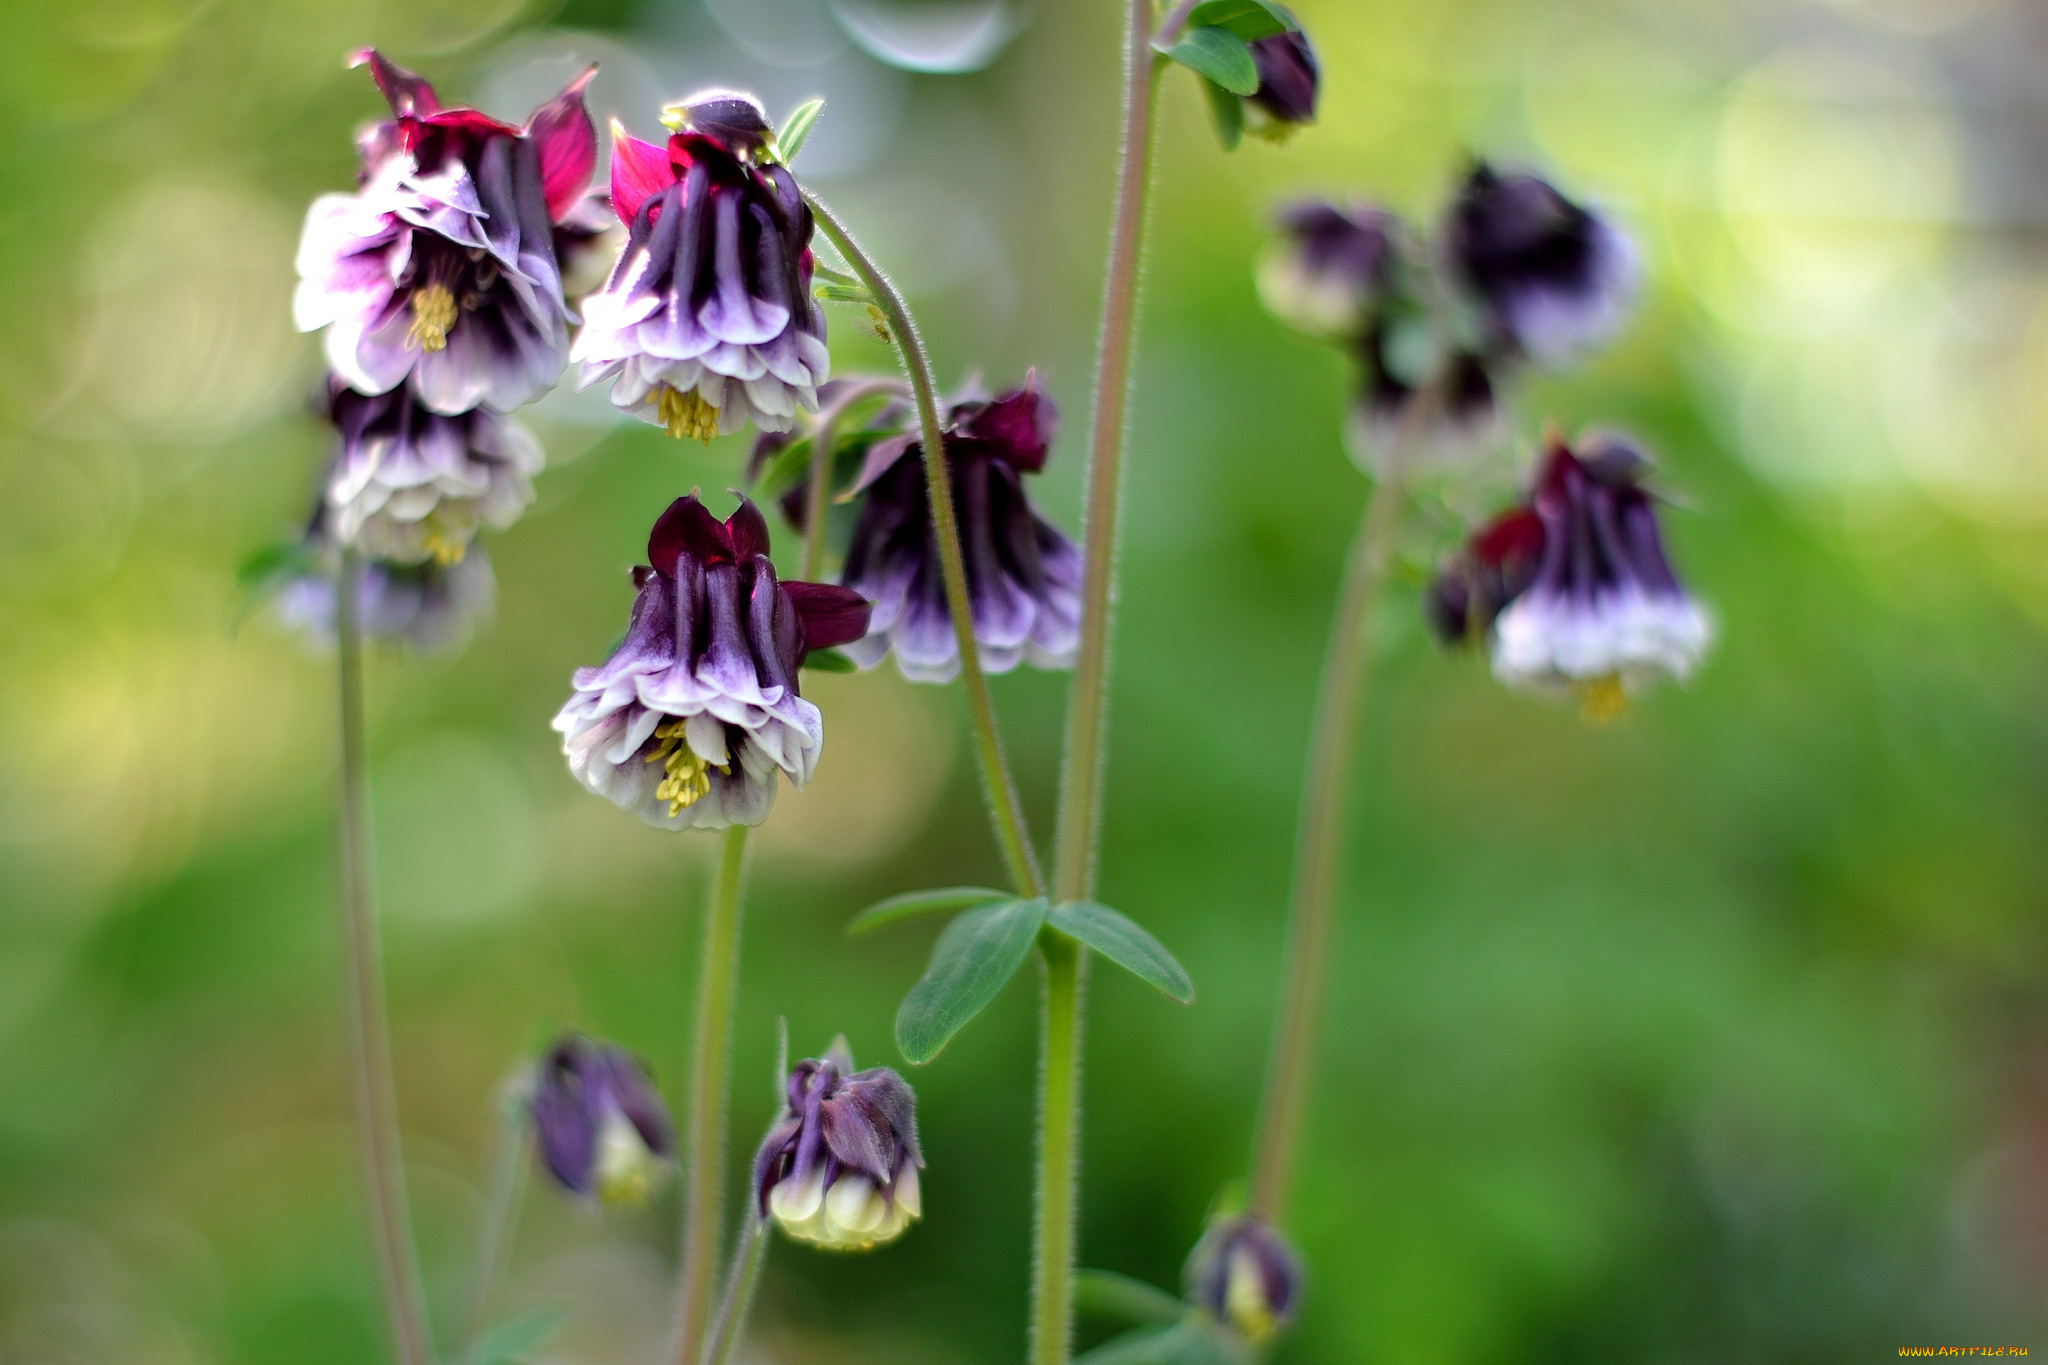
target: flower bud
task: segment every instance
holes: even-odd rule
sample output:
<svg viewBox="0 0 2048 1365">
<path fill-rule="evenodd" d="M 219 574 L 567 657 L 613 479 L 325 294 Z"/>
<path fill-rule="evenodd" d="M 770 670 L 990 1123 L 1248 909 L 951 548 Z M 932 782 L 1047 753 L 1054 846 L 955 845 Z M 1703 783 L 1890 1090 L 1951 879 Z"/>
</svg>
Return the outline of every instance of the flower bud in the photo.
<svg viewBox="0 0 2048 1365">
<path fill-rule="evenodd" d="M 1305 32 L 1294 30 L 1259 39 L 1248 44 L 1259 78 L 1259 88 L 1245 100 L 1246 131 L 1274 142 L 1286 139 L 1299 126 L 1315 122 L 1320 68 Z"/>
<path fill-rule="evenodd" d="M 1394 280 L 1398 223 L 1392 214 L 1373 206 L 1306 201 L 1284 210 L 1277 221 L 1278 235 L 1261 259 L 1257 280 L 1262 301 L 1270 312 L 1291 326 L 1315 336 L 1348 342 L 1366 335 Z"/>
<path fill-rule="evenodd" d="M 756 1156 L 753 1179 L 760 1215 L 774 1218 L 789 1236 L 832 1249 L 862 1250 L 894 1240 L 921 1212 L 918 1170 L 923 1164 L 916 1142 L 913 1092 L 897 1073 L 884 1067 L 855 1073 L 844 1038 L 837 1039 L 824 1058 L 801 1061 L 790 1073 L 784 1117 L 771 1131 Z"/>
<path fill-rule="evenodd" d="M 643 1067 L 622 1049 L 570 1033 L 557 1042 L 541 1062 L 530 1107 L 539 1154 L 546 1169 L 562 1187 L 578 1195 L 593 1196 L 606 1205 L 643 1203 L 665 1175 L 674 1153 L 673 1131 L 667 1110 Z"/>
<path fill-rule="evenodd" d="M 1299 1260 L 1280 1233 L 1255 1215 L 1242 1215 L 1213 1222 L 1188 1259 L 1185 1271 L 1185 1290 L 1189 1301 L 1254 1344 L 1269 1340 L 1290 1322 L 1300 1297 L 1302 1276 Z"/>
</svg>

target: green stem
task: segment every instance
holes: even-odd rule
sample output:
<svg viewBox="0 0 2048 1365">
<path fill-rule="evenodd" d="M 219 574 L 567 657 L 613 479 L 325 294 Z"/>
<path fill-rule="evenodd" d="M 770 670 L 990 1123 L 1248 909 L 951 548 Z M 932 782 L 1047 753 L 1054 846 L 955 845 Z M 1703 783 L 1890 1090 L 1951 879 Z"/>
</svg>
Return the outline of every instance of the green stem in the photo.
<svg viewBox="0 0 2048 1365">
<path fill-rule="evenodd" d="M 943 427 L 927 353 L 905 302 L 883 272 L 860 248 L 846 228 L 815 195 L 804 192 L 822 231 L 849 263 L 883 311 L 908 376 L 918 413 L 928 496 L 946 595 L 979 752 L 981 773 L 995 831 L 1016 888 L 1025 896 L 1042 895 L 1042 882 L 1006 757 L 973 632 L 971 605 L 942 433 Z"/>
<path fill-rule="evenodd" d="M 502 1279 L 524 1195 L 528 1154 L 528 1111 L 532 1085 L 530 1072 L 523 1071 L 501 1088 L 492 1146 L 491 1165 L 475 1264 L 476 1281 L 473 1289 L 467 1339 L 471 1349 L 489 1325 L 496 1286 Z"/>
<path fill-rule="evenodd" d="M 1045 970 L 1041 1027 L 1040 1120 L 1037 1158 L 1031 1354 L 1032 1365 L 1062 1365 L 1070 1354 L 1078 1188 L 1081 1034 L 1084 956 L 1080 945 L 1065 935 L 1047 929 L 1039 935 Z"/>
<path fill-rule="evenodd" d="M 370 1229 L 394 1357 L 402 1365 L 432 1365 L 432 1347 L 425 1298 L 407 1212 L 393 1067 L 384 996 L 369 822 L 363 656 L 358 594 L 362 562 L 355 550 L 343 551 L 336 588 L 341 746 L 340 866 L 343 922 L 348 961 L 349 1031 L 355 1104 Z"/>
<path fill-rule="evenodd" d="M 745 1323 L 764 1262 L 770 1239 L 767 1221 L 751 1206 L 745 1215 L 725 1290 L 699 1365 L 726 1365 Z"/>
<path fill-rule="evenodd" d="M 737 991 L 748 828 L 733 824 L 724 833 L 716 879 L 704 923 L 697 1010 L 690 1065 L 683 1199 L 684 1215 L 677 1359 L 683 1365 L 696 1362 L 710 1315 L 718 1259 L 725 1169 L 731 1047 Z"/>
</svg>

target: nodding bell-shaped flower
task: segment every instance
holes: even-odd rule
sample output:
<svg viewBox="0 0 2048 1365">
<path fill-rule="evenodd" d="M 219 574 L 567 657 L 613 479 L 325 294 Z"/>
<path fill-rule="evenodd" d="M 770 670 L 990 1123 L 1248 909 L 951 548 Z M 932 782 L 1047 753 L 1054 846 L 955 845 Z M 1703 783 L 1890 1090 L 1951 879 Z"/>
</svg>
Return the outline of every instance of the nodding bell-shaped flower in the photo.
<svg viewBox="0 0 2048 1365">
<path fill-rule="evenodd" d="M 1071 668 L 1078 648 L 1082 557 L 1076 545 L 1032 509 L 1021 479 L 1044 468 L 1056 425 L 1056 409 L 1040 391 L 1034 371 L 1023 386 L 990 400 L 970 399 L 952 406 L 943 435 L 981 666 L 987 673 L 1005 673 L 1024 661 L 1045 669 Z M 857 488 L 865 491 L 840 578 L 844 584 L 875 603 L 869 633 L 844 650 L 862 668 L 873 667 L 893 650 L 901 674 L 914 681 L 946 682 L 958 674 L 960 662 L 931 520 L 921 439 L 906 405 L 885 407 L 876 420 L 885 426 L 911 426 L 868 447 Z"/>
<path fill-rule="evenodd" d="M 662 147 L 632 138 L 614 126 L 611 205 L 629 233 L 605 288 L 588 299 L 572 358 L 582 364 L 582 385 L 613 379 L 612 402 L 677 436 L 705 440 L 742 430 L 750 420 L 763 431 L 789 430 L 798 409 L 817 411 L 817 387 L 830 372 L 822 311 L 811 296 L 813 217 L 788 169 L 765 160 L 773 131 L 759 105 L 747 96 L 714 90 L 672 109 L 680 128 Z"/>
<path fill-rule="evenodd" d="M 1298 29 L 1261 38 L 1248 44 L 1259 78 L 1258 89 L 1245 100 L 1245 131 L 1271 141 L 1280 141 L 1292 135 L 1298 127 L 1315 122 L 1319 82 L 1319 64 L 1306 34 Z"/>
<path fill-rule="evenodd" d="M 768 528 L 758 509 L 747 499 L 722 523 L 693 494 L 676 500 L 654 525 L 648 547 L 649 564 L 633 571 L 638 593 L 626 635 L 603 665 L 576 671 L 573 695 L 554 720 L 572 772 L 588 789 L 657 826 L 673 829 L 759 824 L 772 807 L 778 770 L 800 789 L 810 780 L 823 742 L 819 709 L 798 694 L 798 672 L 807 652 L 856 640 L 867 628 L 868 604 L 855 592 L 832 585 L 779 581 L 768 558 Z"/>
<path fill-rule="evenodd" d="M 1300 1261 L 1280 1233 L 1259 1217 L 1247 1214 L 1214 1221 L 1188 1258 L 1184 1272 L 1186 1296 L 1191 1303 L 1253 1344 L 1265 1343 L 1290 1323 L 1298 1305 L 1302 1284 Z"/>
<path fill-rule="evenodd" d="M 342 444 L 327 478 L 328 525 L 336 541 L 358 547 L 367 555 L 404 565 L 430 559 L 444 566 L 462 560 L 480 524 L 500 530 L 511 525 L 534 499 L 531 480 L 545 462 L 540 443 L 518 423 L 485 407 L 450 416 L 434 412 L 406 385 L 378 395 L 362 395 L 336 379 L 330 381 L 329 412 Z"/>
<path fill-rule="evenodd" d="M 444 653 L 460 647 L 492 613 L 496 585 L 486 552 L 474 545 L 458 562 L 401 563 L 377 558 L 362 559 L 357 583 L 358 618 L 365 638 L 399 643 L 423 653 Z M 298 570 L 278 583 L 272 596 L 272 610 L 281 625 L 326 645 L 335 639 L 340 554 L 328 527 L 332 512 L 323 501 L 295 555 Z"/>
<path fill-rule="evenodd" d="M 1262 303 L 1278 319 L 1312 336 L 1341 343 L 1359 340 L 1370 330 L 1398 279 L 1400 223 L 1391 213 L 1372 205 L 1342 205 L 1321 201 L 1303 201 L 1283 210 L 1277 221 L 1278 235 L 1261 257 L 1257 280 Z"/>
<path fill-rule="evenodd" d="M 1440 635 L 1452 641 L 1489 635 L 1494 673 L 1507 684 L 1537 688 L 1569 687 L 1581 693 L 1590 715 L 1600 718 L 1618 711 L 1624 694 L 1662 676 L 1683 679 L 1699 663 L 1711 639 L 1708 615 L 1680 585 L 1664 553 L 1653 498 L 1639 485 L 1649 463 L 1630 445 L 1613 437 L 1592 437 L 1576 451 L 1552 437 L 1530 499 L 1480 529 L 1433 583 L 1426 594 L 1425 612 Z"/>
<path fill-rule="evenodd" d="M 883 1067 L 857 1072 L 843 1037 L 822 1058 L 800 1061 L 789 1076 L 783 1116 L 764 1141 L 754 1162 L 753 1185 L 761 1217 L 773 1217 L 790 1236 L 831 1249 L 862 1250 L 896 1239 L 921 1212 L 918 1170 L 924 1165 L 916 1140 L 913 1091 L 895 1071 Z"/>
<path fill-rule="evenodd" d="M 422 403 L 436 413 L 457 414 L 483 404 L 505 412 L 541 396 L 556 384 L 566 360 L 569 320 L 555 253 L 554 226 L 580 201 L 595 162 L 595 133 L 582 97 L 591 69 L 517 128 L 467 108 L 444 109 L 428 82 L 367 49 L 355 60 L 368 64 L 394 115 L 364 135 L 362 183 L 356 193 L 323 195 L 310 208 L 299 250 L 295 316 L 302 331 L 325 327 L 329 365 L 348 385 L 366 394 L 382 394 L 410 380 Z"/>
<path fill-rule="evenodd" d="M 1490 344 L 1547 365 L 1560 363 L 1606 340 L 1619 327 L 1632 300 L 1639 277 L 1639 261 L 1630 240 L 1603 217 L 1565 197 L 1547 181 L 1527 173 L 1500 174 L 1482 160 L 1471 170 L 1448 212 L 1443 245 L 1451 276 L 1471 295 L 1491 333 Z"/>
<path fill-rule="evenodd" d="M 538 1064 L 529 1107 L 538 1153 L 546 1170 L 566 1191 L 611 1205 L 632 1205 L 644 1202 L 665 1176 L 674 1156 L 674 1134 L 668 1111 L 640 1062 L 620 1048 L 571 1033 L 561 1038 Z"/>
</svg>

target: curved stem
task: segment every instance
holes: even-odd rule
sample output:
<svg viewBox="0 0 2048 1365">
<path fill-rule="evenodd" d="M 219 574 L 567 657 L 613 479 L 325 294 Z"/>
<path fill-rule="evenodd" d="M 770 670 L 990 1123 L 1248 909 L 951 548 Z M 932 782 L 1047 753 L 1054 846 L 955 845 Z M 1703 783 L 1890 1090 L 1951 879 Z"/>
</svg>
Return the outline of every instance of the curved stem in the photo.
<svg viewBox="0 0 2048 1365">
<path fill-rule="evenodd" d="M 393 1070 L 384 995 L 370 842 L 362 642 L 358 597 L 362 567 L 361 557 L 353 549 L 342 552 L 336 590 L 341 750 L 341 799 L 339 817 L 341 904 L 348 962 L 349 1032 L 355 1104 L 364 1174 L 367 1210 L 394 1358 L 403 1365 L 432 1365 L 432 1347 L 425 1298 L 407 1212 Z"/>
<path fill-rule="evenodd" d="M 748 1208 L 724 1292 L 699 1365 L 726 1365 L 745 1323 L 765 1259 L 770 1240 L 768 1222 L 754 1209 Z"/>
<path fill-rule="evenodd" d="M 984 787 L 997 837 L 1018 892 L 1027 897 L 1042 894 L 1041 878 L 1005 755 L 973 632 L 971 605 L 942 433 L 943 427 L 927 354 L 905 302 L 883 272 L 860 248 L 845 227 L 815 195 L 804 192 L 822 231 L 846 259 L 882 309 L 907 373 L 919 417 L 928 496 L 945 591 L 978 746 Z"/>
<path fill-rule="evenodd" d="M 724 1185 L 731 1043 L 737 994 L 748 826 L 732 825 L 724 832 L 718 869 L 704 924 L 696 1017 L 690 1065 L 684 1181 L 684 1213 L 677 1360 L 683 1365 L 696 1363 L 709 1319 L 718 1259 Z"/>
<path fill-rule="evenodd" d="M 501 1087 L 492 1150 L 490 1174 L 478 1244 L 467 1337 L 471 1350 L 488 1326 L 496 1286 L 502 1278 L 524 1194 L 528 1143 L 527 1111 L 531 1090 L 531 1074 L 524 1071 Z"/>
</svg>

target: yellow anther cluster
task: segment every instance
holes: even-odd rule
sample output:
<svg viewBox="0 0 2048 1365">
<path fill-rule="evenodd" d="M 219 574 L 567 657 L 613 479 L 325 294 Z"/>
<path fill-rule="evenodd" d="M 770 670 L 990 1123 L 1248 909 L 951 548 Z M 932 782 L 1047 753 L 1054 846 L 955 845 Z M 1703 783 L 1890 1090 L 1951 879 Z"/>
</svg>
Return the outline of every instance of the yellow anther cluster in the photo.
<svg viewBox="0 0 2048 1365">
<path fill-rule="evenodd" d="M 1618 674 L 1610 673 L 1596 678 L 1581 680 L 1574 685 L 1580 701 L 1583 719 L 1588 723 L 1602 725 L 1615 721 L 1628 712 L 1629 702 Z"/>
<path fill-rule="evenodd" d="M 677 439 L 694 438 L 707 444 L 718 434 L 719 412 L 694 389 L 685 393 L 665 384 L 658 398 L 657 415 L 670 434 Z"/>
<path fill-rule="evenodd" d="M 710 791 L 709 773 L 710 765 L 690 748 L 685 737 L 686 719 L 677 718 L 660 724 L 653 733 L 658 745 L 643 760 L 648 763 L 662 762 L 666 776 L 656 789 L 656 798 L 669 802 L 668 815 L 674 817 L 706 796 Z M 720 766 L 719 771 L 730 774 L 730 766 Z"/>
<path fill-rule="evenodd" d="M 413 319 L 408 332 L 408 345 L 429 352 L 439 352 L 446 348 L 448 335 L 459 315 L 457 302 L 451 290 L 436 282 L 415 290 L 411 300 Z"/>
<path fill-rule="evenodd" d="M 462 537 L 444 535 L 439 528 L 430 528 L 422 541 L 423 547 L 436 564 L 445 568 L 460 563 L 465 556 L 468 542 Z"/>
</svg>

